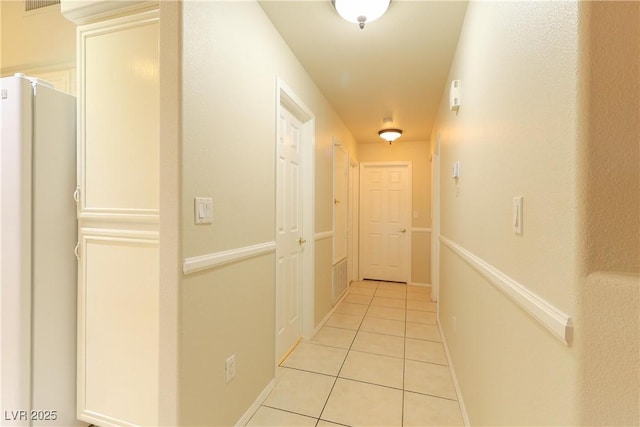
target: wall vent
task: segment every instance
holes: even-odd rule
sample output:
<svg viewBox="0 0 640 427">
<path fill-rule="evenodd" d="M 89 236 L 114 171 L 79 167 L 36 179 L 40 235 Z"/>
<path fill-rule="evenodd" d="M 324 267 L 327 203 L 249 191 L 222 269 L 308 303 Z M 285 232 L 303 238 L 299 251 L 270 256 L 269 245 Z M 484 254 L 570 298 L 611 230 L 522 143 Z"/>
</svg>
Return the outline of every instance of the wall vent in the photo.
<svg viewBox="0 0 640 427">
<path fill-rule="evenodd" d="M 348 281 L 347 258 L 345 257 L 340 261 L 333 266 L 332 283 L 332 303 L 335 304 L 340 297 L 346 292 L 348 285 Z"/>
<path fill-rule="evenodd" d="M 25 0 L 25 10 L 26 12 L 47 7 L 53 5 L 60 4 L 60 0 Z"/>
</svg>

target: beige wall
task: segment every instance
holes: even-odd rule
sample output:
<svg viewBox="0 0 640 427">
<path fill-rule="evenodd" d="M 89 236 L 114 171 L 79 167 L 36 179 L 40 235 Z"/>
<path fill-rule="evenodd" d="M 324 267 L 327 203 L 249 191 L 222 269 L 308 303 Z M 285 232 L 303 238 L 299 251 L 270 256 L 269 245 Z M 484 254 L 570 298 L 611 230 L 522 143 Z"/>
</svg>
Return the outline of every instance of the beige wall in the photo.
<svg viewBox="0 0 640 427">
<path fill-rule="evenodd" d="M 640 320 L 639 316 L 640 260 L 640 2 L 587 2 L 582 5 L 581 31 L 584 35 L 581 46 L 584 53 L 581 65 L 584 77 L 581 95 L 580 196 L 580 240 L 583 256 L 580 261 L 582 279 L 580 283 L 580 315 L 582 328 L 576 330 L 578 347 L 583 354 L 580 377 L 580 423 L 595 425 L 640 425 Z"/>
<path fill-rule="evenodd" d="M 45 65 L 67 65 L 75 63 L 75 25 L 61 16 L 59 5 L 45 8 L 28 13 L 24 12 L 24 1 L 9 0 L 0 2 L 0 7 L 2 11 L 1 32 L 2 70 L 9 69 L 13 72 L 18 71 L 18 67 L 35 67 Z"/>
<path fill-rule="evenodd" d="M 593 2 L 583 5 L 583 25 L 584 39 L 582 45 L 584 56 L 582 66 L 586 83 L 581 98 L 582 103 L 584 138 L 581 148 L 582 159 L 582 191 L 587 245 L 584 261 L 589 271 L 640 271 L 640 238 L 637 232 L 640 228 L 640 193 L 637 188 L 640 181 L 639 155 L 640 148 L 640 3 L 634 1 L 610 3 L 606 2 Z"/>
<path fill-rule="evenodd" d="M 408 161 L 412 162 L 412 227 L 422 229 L 431 229 L 431 206 L 430 202 L 431 182 L 431 170 L 429 142 L 423 141 L 405 141 L 401 139 L 390 145 L 381 140 L 379 144 L 358 144 L 358 161 L 363 162 Z M 412 282 L 420 284 L 430 284 L 430 245 L 431 231 L 417 230 L 412 233 L 412 253 L 411 272 Z"/>
<path fill-rule="evenodd" d="M 499 291 L 446 244 L 441 245 L 440 280 L 440 319 L 471 425 L 638 425 L 639 333 L 638 316 L 640 208 L 639 165 L 640 4 L 636 2 L 491 3 L 470 3 L 450 77 L 461 80 L 461 108 L 457 114 L 448 110 L 447 93 L 442 100 L 439 119 L 432 134 L 442 134 L 441 212 L 442 234 L 572 318 L 574 334 L 570 347 L 557 339 L 510 297 Z M 524 195 L 523 236 L 514 235 L 511 229 L 512 197 Z M 461 177 L 456 182 L 448 174 L 455 160 L 461 161 Z"/>
<path fill-rule="evenodd" d="M 570 2 L 470 2 L 449 78 L 461 80 L 461 107 L 457 114 L 449 110 L 447 90 L 444 94 L 438 120 L 432 132 L 432 146 L 439 131 L 442 136 L 441 165 L 441 234 L 563 312 L 574 316 L 576 311 L 576 184 L 577 116 L 575 100 L 577 95 L 576 69 L 578 64 L 578 5 Z M 441 244 L 440 287 L 440 322 L 447 342 L 470 422 L 474 425 L 573 425 L 577 423 L 576 400 L 577 353 L 554 336 L 447 246 Z M 512 233 L 512 198 L 524 196 L 524 235 Z M 449 176 L 454 161 L 461 162 L 460 178 L 456 181 Z"/>
<path fill-rule="evenodd" d="M 316 241 L 315 262 L 316 266 L 315 279 L 315 291 L 314 295 L 315 303 L 314 319 L 315 325 L 319 325 L 333 307 L 332 300 L 332 271 L 331 267 L 333 263 L 332 254 L 332 238 L 327 238 Z"/>
<path fill-rule="evenodd" d="M 160 241 L 159 256 L 160 260 L 159 283 L 159 373 L 158 386 L 159 390 L 158 417 L 160 425 L 179 426 L 179 350 L 180 342 L 179 333 L 180 284 L 182 279 L 181 204 L 181 178 L 182 166 L 180 129 L 181 125 L 181 83 L 180 79 L 181 67 L 181 8 L 179 2 L 160 2 L 160 53 L 159 57 L 160 99 L 159 163 L 160 183 Z"/>
<path fill-rule="evenodd" d="M 32 73 L 32 71 L 48 71 L 75 68 L 76 54 L 76 26 L 61 15 L 59 5 L 48 7 L 27 13 L 24 10 L 24 1 L 9 0 L 0 2 L 1 17 L 0 34 L 0 71 L 3 76 L 19 72 Z"/>
<path fill-rule="evenodd" d="M 353 152 L 353 139 L 277 32 L 256 2 L 204 2 L 188 1 L 183 3 L 182 29 L 182 248 L 184 257 L 192 257 L 274 241 L 276 77 L 283 79 L 312 111 L 316 118 L 315 209 L 315 233 L 332 230 L 332 136 L 336 136 L 349 150 Z M 181 283 L 180 328 L 180 422 L 187 425 L 233 425 L 273 378 L 275 365 L 274 256 L 269 254 L 248 260 L 186 276 Z M 322 240 L 316 246 L 315 320 L 321 319 L 330 311 L 331 241 Z M 192 223 L 194 196 L 213 197 L 213 225 L 197 227 Z M 225 358 L 236 353 L 236 377 L 230 384 L 225 384 L 224 371 Z"/>
</svg>

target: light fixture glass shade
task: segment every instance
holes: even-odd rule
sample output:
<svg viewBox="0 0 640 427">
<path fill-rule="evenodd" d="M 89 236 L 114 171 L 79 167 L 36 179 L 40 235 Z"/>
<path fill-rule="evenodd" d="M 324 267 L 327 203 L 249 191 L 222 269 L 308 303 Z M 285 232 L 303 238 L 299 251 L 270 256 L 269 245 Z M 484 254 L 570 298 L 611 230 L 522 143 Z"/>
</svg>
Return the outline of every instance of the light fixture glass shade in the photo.
<svg viewBox="0 0 640 427">
<path fill-rule="evenodd" d="M 360 28 L 364 28 L 365 23 L 371 22 L 381 17 L 387 10 L 390 4 L 391 0 L 332 0 L 333 3 L 336 10 L 341 17 L 347 21 L 359 24 Z"/>
<path fill-rule="evenodd" d="M 398 129 L 383 129 L 378 132 L 379 136 L 384 139 L 390 143 L 394 141 L 399 138 L 402 134 L 402 130 Z"/>
</svg>

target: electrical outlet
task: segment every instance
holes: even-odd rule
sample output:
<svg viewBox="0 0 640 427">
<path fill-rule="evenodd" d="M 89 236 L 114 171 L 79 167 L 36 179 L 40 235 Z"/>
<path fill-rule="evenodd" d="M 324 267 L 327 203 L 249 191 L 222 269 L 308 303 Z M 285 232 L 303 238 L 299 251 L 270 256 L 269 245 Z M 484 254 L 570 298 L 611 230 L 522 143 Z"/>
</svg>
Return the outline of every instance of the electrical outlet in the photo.
<svg viewBox="0 0 640 427">
<path fill-rule="evenodd" d="M 233 354 L 227 358 L 226 361 L 225 369 L 226 381 L 227 383 L 231 381 L 235 376 L 235 354 Z"/>
</svg>

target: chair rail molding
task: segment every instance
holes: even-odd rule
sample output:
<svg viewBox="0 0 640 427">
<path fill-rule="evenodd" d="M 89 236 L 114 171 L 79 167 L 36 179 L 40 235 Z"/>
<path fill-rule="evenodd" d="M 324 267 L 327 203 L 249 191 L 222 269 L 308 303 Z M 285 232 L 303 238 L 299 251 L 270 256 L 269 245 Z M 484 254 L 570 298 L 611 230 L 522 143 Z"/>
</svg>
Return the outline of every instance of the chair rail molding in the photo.
<svg viewBox="0 0 640 427">
<path fill-rule="evenodd" d="M 248 259 L 269 253 L 275 252 L 277 244 L 273 241 L 262 243 L 248 246 L 229 250 L 217 252 L 185 259 L 183 263 L 183 273 L 186 275 L 205 270 L 218 267 L 230 263 Z"/>
<path fill-rule="evenodd" d="M 535 294 L 519 283 L 458 244 L 441 235 L 440 241 L 503 293 L 512 301 L 545 327 L 556 337 L 568 346 L 571 346 L 573 337 L 573 325 L 571 317 L 561 311 L 539 296 Z"/>
<path fill-rule="evenodd" d="M 331 230 L 330 230 L 328 231 L 327 231 L 315 233 L 314 240 L 317 241 L 332 238 L 334 234 L 335 233 Z"/>
<path fill-rule="evenodd" d="M 421 227 L 413 227 L 412 226 L 411 231 L 414 232 L 431 233 L 432 231 L 432 229 L 431 228 Z"/>
</svg>

